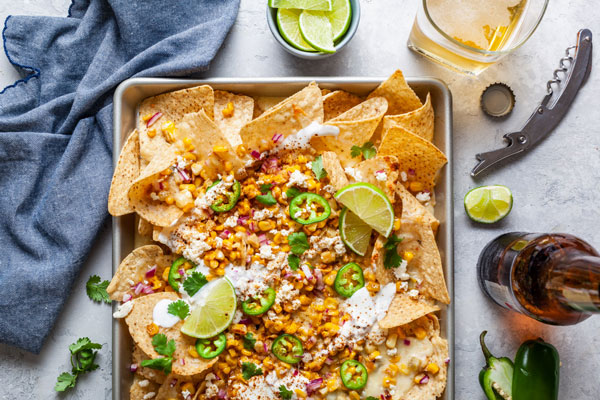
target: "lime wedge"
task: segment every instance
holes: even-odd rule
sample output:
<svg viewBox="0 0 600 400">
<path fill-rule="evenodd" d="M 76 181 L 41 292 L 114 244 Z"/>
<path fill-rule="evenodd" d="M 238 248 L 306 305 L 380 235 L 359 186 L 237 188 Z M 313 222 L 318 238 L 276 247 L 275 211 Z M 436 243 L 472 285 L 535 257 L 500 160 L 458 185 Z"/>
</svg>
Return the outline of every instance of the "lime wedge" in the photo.
<svg viewBox="0 0 600 400">
<path fill-rule="evenodd" d="M 348 29 L 350 25 L 352 14 L 351 5 L 349 0 L 332 0 L 332 11 L 325 13 L 330 21 L 332 27 L 333 41 L 335 42 L 341 38 L 345 34 Z"/>
<path fill-rule="evenodd" d="M 230 324 L 233 319 L 236 309 L 236 299 L 235 290 L 231 282 L 227 278 L 223 277 L 211 281 L 192 297 L 192 309 L 191 313 L 187 318 L 181 328 L 181 332 L 189 336 L 203 339 L 212 337 L 224 331 Z"/>
<path fill-rule="evenodd" d="M 335 195 L 336 200 L 345 206 L 359 218 L 383 236 L 388 237 L 393 228 L 394 222 L 394 211 L 391 203 L 383 191 L 371 184 L 367 183 L 355 183 L 346 186 L 338 191 Z"/>
<path fill-rule="evenodd" d="M 328 11 L 332 10 L 332 0 L 269 0 L 269 7 L 274 8 L 298 9 L 303 10 Z"/>
<path fill-rule="evenodd" d="M 304 41 L 301 35 L 299 27 L 299 18 L 301 11 L 293 9 L 285 9 L 281 8 L 277 10 L 277 22 L 278 28 L 283 38 L 291 45 L 301 50 L 314 52 L 317 51 Z"/>
<path fill-rule="evenodd" d="M 512 208 L 513 200 L 511 191 L 508 187 L 500 185 L 491 185 L 476 188 L 469 191 L 464 198 L 464 205 L 467 215 L 473 220 L 477 222 L 491 224 L 499 221 L 509 214 Z"/>
<path fill-rule="evenodd" d="M 304 10 L 300 15 L 299 22 L 300 32 L 304 40 L 315 49 L 327 53 L 334 53 L 335 49 L 333 41 L 333 36 L 331 23 L 325 12 L 319 11 L 310 11 Z"/>
<path fill-rule="evenodd" d="M 349 247 L 352 251 L 361 256 L 364 256 L 368 247 L 370 240 L 372 229 L 369 225 L 364 222 L 345 207 L 341 211 L 339 218 L 339 226 L 340 236 L 345 245 Z"/>
</svg>

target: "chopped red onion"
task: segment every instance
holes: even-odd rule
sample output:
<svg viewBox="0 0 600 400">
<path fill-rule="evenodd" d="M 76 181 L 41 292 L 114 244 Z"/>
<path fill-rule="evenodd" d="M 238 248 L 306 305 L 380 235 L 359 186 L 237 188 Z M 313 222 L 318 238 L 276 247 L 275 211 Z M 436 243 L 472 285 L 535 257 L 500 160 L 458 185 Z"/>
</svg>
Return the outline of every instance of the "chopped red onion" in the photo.
<svg viewBox="0 0 600 400">
<path fill-rule="evenodd" d="M 176 385 L 178 381 L 177 379 L 173 379 L 170 383 L 169 385 L 170 387 L 174 387 Z"/>
<path fill-rule="evenodd" d="M 299 374 L 299 370 L 298 369 L 294 369 L 293 376 L 297 376 Z"/>
<path fill-rule="evenodd" d="M 267 354 L 268 352 L 268 347 L 266 343 L 267 342 L 263 342 L 263 349 Z"/>
<path fill-rule="evenodd" d="M 143 284 L 140 282 L 139 282 L 133 287 L 134 293 L 135 295 L 139 295 L 142 292 L 143 288 Z"/>
<path fill-rule="evenodd" d="M 249 216 L 242 216 L 238 218 L 237 224 L 240 225 L 246 225 L 249 219 Z"/>
<path fill-rule="evenodd" d="M 445 364 L 449 364 L 450 362 L 450 358 L 446 358 L 445 360 Z"/>
<path fill-rule="evenodd" d="M 383 169 L 376 171 L 376 173 L 383 173 L 386 171 Z"/>
<path fill-rule="evenodd" d="M 416 175 L 416 174 L 415 170 L 411 168 L 412 169 L 408 169 L 407 174 L 408 172 L 408 175 L 412 176 Z"/>
<path fill-rule="evenodd" d="M 268 244 L 269 242 L 268 238 L 267 238 L 266 234 L 262 233 L 259 236 L 258 234 L 259 243 L 262 245 Z"/>
<path fill-rule="evenodd" d="M 164 185 L 162 181 L 160 182 L 159 183 L 159 188 L 161 191 L 164 190 Z"/>
<path fill-rule="evenodd" d="M 160 112 L 156 112 L 147 122 L 147 128 L 151 127 L 163 114 Z"/>
<path fill-rule="evenodd" d="M 156 270 L 157 269 L 156 265 L 155 265 L 147 271 L 145 275 L 147 278 L 151 278 L 155 276 Z"/>
<path fill-rule="evenodd" d="M 272 140 L 275 144 L 276 143 L 282 139 L 284 135 L 280 134 L 277 133 L 272 136 Z"/>
<path fill-rule="evenodd" d="M 251 152 L 251 156 L 255 159 L 260 159 L 261 157 L 261 153 L 256 150 L 252 150 Z"/>
<path fill-rule="evenodd" d="M 419 381 L 419 384 L 425 384 L 429 382 L 429 377 L 426 373 L 423 378 Z"/>
<path fill-rule="evenodd" d="M 249 224 L 249 229 L 253 232 L 255 232 L 256 228 L 255 230 L 255 225 L 254 221 L 251 221 Z"/>
<path fill-rule="evenodd" d="M 131 295 L 127 293 L 123 295 L 123 297 L 122 302 L 125 303 L 131 300 L 132 299 L 132 295 Z"/>
<path fill-rule="evenodd" d="M 180 359 L 180 364 L 183 365 L 185 365 L 185 359 L 183 358 Z"/>
<path fill-rule="evenodd" d="M 186 171 L 179 168 L 176 168 L 176 170 L 184 182 L 188 182 L 191 181 L 191 178 Z"/>
<path fill-rule="evenodd" d="M 131 364 L 130 367 L 130 372 L 136 372 L 138 368 L 138 365 L 136 364 Z"/>
<path fill-rule="evenodd" d="M 243 318 L 245 319 L 242 319 L 238 322 L 241 324 L 247 325 L 251 324 L 251 320 L 247 318 Z"/>
<path fill-rule="evenodd" d="M 311 395 L 320 387 L 323 382 L 323 378 L 320 378 L 309 381 L 306 385 L 307 394 L 310 396 Z"/>
<path fill-rule="evenodd" d="M 154 293 L 153 289 L 149 286 L 144 286 L 143 291 L 144 294 L 152 294 Z"/>
<path fill-rule="evenodd" d="M 178 270 L 178 274 L 182 277 L 185 276 L 185 270 L 181 268 Z"/>
<path fill-rule="evenodd" d="M 408 339 L 404 339 L 404 343 L 406 346 L 410 346 L 411 345 L 411 341 Z"/>
<path fill-rule="evenodd" d="M 308 280 L 312 280 L 313 279 L 313 275 L 310 270 L 310 269 L 307 264 L 302 264 L 301 268 L 305 275 Z"/>
<path fill-rule="evenodd" d="M 320 269 L 316 268 L 314 271 L 314 275 L 315 275 L 317 281 L 315 287 L 318 290 L 323 290 L 325 286 L 323 280 L 323 278 L 322 273 Z"/>
<path fill-rule="evenodd" d="M 219 237 L 223 239 L 227 239 L 230 235 L 231 232 L 230 231 L 226 229 L 227 230 L 224 230 L 220 235 L 219 233 Z"/>
<path fill-rule="evenodd" d="M 227 394 L 225 390 L 221 388 L 219 390 L 217 395 L 220 400 L 224 400 L 227 399 Z"/>
<path fill-rule="evenodd" d="M 325 361 L 325 364 L 330 365 L 335 361 L 332 358 L 328 357 L 327 357 Z"/>
</svg>

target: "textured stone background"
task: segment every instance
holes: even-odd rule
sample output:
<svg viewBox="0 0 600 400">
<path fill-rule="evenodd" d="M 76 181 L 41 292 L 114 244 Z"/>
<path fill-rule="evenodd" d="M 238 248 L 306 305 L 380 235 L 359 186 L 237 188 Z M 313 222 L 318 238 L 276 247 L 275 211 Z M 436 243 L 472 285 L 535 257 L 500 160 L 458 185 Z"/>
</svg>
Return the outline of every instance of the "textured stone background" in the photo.
<svg viewBox="0 0 600 400">
<path fill-rule="evenodd" d="M 545 19 L 538 30 L 526 45 L 477 78 L 464 77 L 446 70 L 410 52 L 405 45 L 416 10 L 417 0 L 362 0 L 362 21 L 357 35 L 343 52 L 325 61 L 303 61 L 284 52 L 270 35 L 265 18 L 265 1 L 243 0 L 236 24 L 207 76 L 237 77 L 316 75 L 345 76 L 384 76 L 401 67 L 407 76 L 435 76 L 447 82 L 453 93 L 454 106 L 455 208 L 455 264 L 456 356 L 456 400 L 483 399 L 476 379 L 483 361 L 477 340 L 480 330 L 489 329 L 488 340 L 493 353 L 513 355 L 522 339 L 540 336 L 556 345 L 562 357 L 560 399 L 595 399 L 600 391 L 600 335 L 600 317 L 594 317 L 574 327 L 550 327 L 505 311 L 487 301 L 477 287 L 475 265 L 479 251 L 491 239 L 502 232 L 513 230 L 548 232 L 563 231 L 579 235 L 600 249 L 600 210 L 600 99 L 600 74 L 596 70 L 577 98 L 572 109 L 554 133 L 528 155 L 475 182 L 468 174 L 475 162 L 474 153 L 500 147 L 503 133 L 520 128 L 545 93 L 545 86 L 565 49 L 574 43 L 577 30 L 587 26 L 600 36 L 600 10 L 589 1 L 551 0 Z M 109 306 L 92 304 L 86 297 L 84 286 L 88 275 L 98 274 L 107 279 L 111 274 L 111 238 L 109 224 L 100 237 L 42 354 L 38 357 L 0 344 L 0 397 L 4 399 L 106 399 L 111 395 L 111 335 Z M 492 183 L 505 184 L 512 188 L 516 202 L 511 215 L 497 226 L 487 227 L 470 223 L 463 211 L 462 197 L 473 186 Z M 69 369 L 67 345 L 84 334 L 105 345 L 99 356 L 100 370 L 83 377 L 75 390 L 63 396 L 56 396 L 52 390 L 57 374 Z M 478 105 L 480 93 L 489 83 L 502 80 L 514 88 L 518 103 L 511 117 L 502 122 L 493 122 L 483 117 Z M 2 21 L 8 14 L 66 15 L 68 0 L 0 0 L 0 17 Z M 0 87 L 11 84 L 18 76 L 4 56 L 0 54 Z M 593 60 L 597 67 L 600 57 L 598 47 Z"/>
</svg>

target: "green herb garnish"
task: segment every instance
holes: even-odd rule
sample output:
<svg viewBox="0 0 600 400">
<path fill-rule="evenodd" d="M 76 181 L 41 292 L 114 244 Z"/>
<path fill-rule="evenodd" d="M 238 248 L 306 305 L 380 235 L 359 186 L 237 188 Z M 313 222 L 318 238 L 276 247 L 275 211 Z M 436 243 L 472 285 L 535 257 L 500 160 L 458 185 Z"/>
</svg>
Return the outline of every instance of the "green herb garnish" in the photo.
<svg viewBox="0 0 600 400">
<path fill-rule="evenodd" d="M 310 248 L 306 234 L 303 232 L 296 232 L 288 235 L 288 243 L 292 252 L 293 253 L 298 256 L 302 254 Z"/>
<path fill-rule="evenodd" d="M 386 269 L 395 268 L 399 267 L 403 261 L 402 257 L 398 254 L 397 249 L 397 245 L 402 242 L 403 238 L 401 238 L 395 235 L 391 235 L 386 242 L 384 246 L 385 249 L 384 266 Z"/>
<path fill-rule="evenodd" d="M 319 156 L 315 158 L 315 159 L 311 164 L 311 168 L 317 179 L 320 180 L 325 177 L 327 176 L 327 171 L 324 169 L 323 164 L 322 156 L 320 154 Z"/>
<path fill-rule="evenodd" d="M 300 259 L 297 255 L 293 254 L 289 254 L 287 260 L 288 260 L 288 264 L 291 270 L 295 271 L 298 270 L 298 269 L 300 265 Z"/>
<path fill-rule="evenodd" d="M 351 156 L 354 157 L 359 157 L 362 155 L 365 160 L 372 158 L 376 156 L 377 151 L 372 142 L 369 141 L 364 143 L 362 147 L 358 146 L 355 145 L 351 147 Z"/>
<path fill-rule="evenodd" d="M 243 342 L 244 348 L 250 351 L 253 351 L 256 343 L 256 340 L 251 332 L 248 332 L 243 338 Z"/>
<path fill-rule="evenodd" d="M 167 374 L 167 375 L 171 373 L 173 360 L 172 356 L 176 348 L 174 339 L 168 340 L 167 339 L 166 335 L 159 333 L 152 338 L 152 344 L 156 352 L 164 356 L 166 356 L 148 360 L 144 360 L 139 364 L 143 367 L 148 367 L 154 369 L 160 370 Z"/>
<path fill-rule="evenodd" d="M 185 302 L 182 300 L 178 300 L 168 305 L 168 313 L 172 315 L 176 316 L 182 320 L 186 318 L 189 313 L 189 305 Z"/>
<path fill-rule="evenodd" d="M 249 362 L 243 362 L 242 365 L 242 375 L 244 379 L 244 380 L 248 380 L 253 377 L 256 376 L 262 375 L 263 373 L 262 369 L 257 366 L 256 364 Z"/>
<path fill-rule="evenodd" d="M 102 348 L 101 344 L 91 342 L 89 338 L 85 337 L 79 339 L 68 347 L 71 354 L 71 361 L 72 369 L 71 373 L 64 372 L 58 376 L 55 386 L 55 391 L 65 391 L 75 386 L 77 378 L 80 375 L 97 369 L 100 366 L 94 362 L 97 354 L 97 350 Z"/>
<path fill-rule="evenodd" d="M 96 302 L 104 302 L 109 304 L 112 303 L 106 290 L 110 282 L 107 280 L 101 282 L 101 278 L 96 275 L 91 275 L 86 284 L 86 293 L 90 299 Z"/>
<path fill-rule="evenodd" d="M 197 271 L 193 271 L 191 275 L 187 277 L 183 284 L 184 289 L 189 296 L 193 296 L 208 282 L 205 276 L 201 273 Z"/>
</svg>

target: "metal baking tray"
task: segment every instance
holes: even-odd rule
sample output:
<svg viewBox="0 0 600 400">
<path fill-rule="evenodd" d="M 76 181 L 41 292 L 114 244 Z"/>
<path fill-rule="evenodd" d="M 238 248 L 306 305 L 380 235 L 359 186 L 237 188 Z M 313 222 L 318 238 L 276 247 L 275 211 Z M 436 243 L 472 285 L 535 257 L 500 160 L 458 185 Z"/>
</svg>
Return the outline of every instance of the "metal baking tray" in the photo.
<svg viewBox="0 0 600 400">
<path fill-rule="evenodd" d="M 298 91 L 314 80 L 324 89 L 341 89 L 360 95 L 366 95 L 387 78 L 366 77 L 296 77 L 294 78 L 213 78 L 204 80 L 190 79 L 146 78 L 132 78 L 121 83 L 115 92 L 113 105 L 114 151 L 113 165 L 117 164 L 118 155 L 127 135 L 136 127 L 138 105 L 145 98 L 166 92 L 204 84 L 208 84 L 215 89 L 226 90 L 252 96 L 288 96 Z M 427 93 L 431 93 L 432 102 L 435 112 L 435 125 L 434 144 L 446 154 L 449 162 L 441 172 L 435 192 L 436 201 L 435 216 L 440 220 L 437 241 L 445 270 L 446 281 L 451 299 L 453 300 L 453 241 L 452 172 L 453 168 L 452 145 L 452 102 L 450 90 L 442 81 L 434 78 L 407 78 L 408 83 L 421 99 L 425 99 Z M 113 400 L 128 400 L 132 376 L 130 372 L 132 341 L 124 321 L 113 319 Z M 135 248 L 135 219 L 133 214 L 121 217 L 113 217 L 113 275 L 122 260 Z M 440 312 L 440 320 L 442 336 L 448 339 L 450 360 L 447 387 L 442 400 L 454 400 L 454 383 L 455 369 L 454 346 L 454 300 L 450 305 Z M 112 307 L 116 311 L 116 303 Z"/>
</svg>

